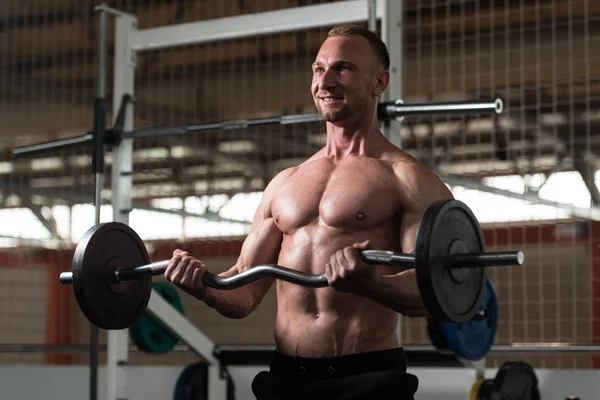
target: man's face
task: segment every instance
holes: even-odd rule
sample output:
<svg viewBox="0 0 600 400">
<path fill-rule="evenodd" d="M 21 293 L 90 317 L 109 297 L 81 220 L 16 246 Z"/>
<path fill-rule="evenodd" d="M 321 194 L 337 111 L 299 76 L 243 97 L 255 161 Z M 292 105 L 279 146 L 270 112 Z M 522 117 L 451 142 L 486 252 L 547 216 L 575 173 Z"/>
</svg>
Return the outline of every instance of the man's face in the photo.
<svg viewBox="0 0 600 400">
<path fill-rule="evenodd" d="M 313 65 L 313 76 L 311 90 L 317 109 L 325 121 L 332 122 L 342 122 L 354 116 L 358 117 L 363 111 L 366 105 L 381 94 L 387 82 L 381 75 L 385 73 L 375 53 L 368 43 L 367 39 L 361 36 L 355 35 L 347 37 L 337 36 L 327 38 L 321 47 Z"/>
</svg>

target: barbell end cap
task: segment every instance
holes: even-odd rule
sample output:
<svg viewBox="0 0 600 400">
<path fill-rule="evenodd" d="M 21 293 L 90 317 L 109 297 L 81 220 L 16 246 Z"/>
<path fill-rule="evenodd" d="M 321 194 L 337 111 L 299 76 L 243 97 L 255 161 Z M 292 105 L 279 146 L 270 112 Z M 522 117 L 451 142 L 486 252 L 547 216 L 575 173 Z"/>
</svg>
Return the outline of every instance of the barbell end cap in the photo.
<svg viewBox="0 0 600 400">
<path fill-rule="evenodd" d="M 517 254 L 517 261 L 518 265 L 523 265 L 524 263 L 525 257 L 523 252 L 522 251 L 518 251 Z"/>
<path fill-rule="evenodd" d="M 502 114 L 503 110 L 503 101 L 499 98 L 497 98 L 494 103 L 495 105 L 495 113 L 498 114 Z"/>
<path fill-rule="evenodd" d="M 60 283 L 63 284 L 72 284 L 73 282 L 73 276 L 72 272 L 62 272 L 60 275 Z"/>
</svg>

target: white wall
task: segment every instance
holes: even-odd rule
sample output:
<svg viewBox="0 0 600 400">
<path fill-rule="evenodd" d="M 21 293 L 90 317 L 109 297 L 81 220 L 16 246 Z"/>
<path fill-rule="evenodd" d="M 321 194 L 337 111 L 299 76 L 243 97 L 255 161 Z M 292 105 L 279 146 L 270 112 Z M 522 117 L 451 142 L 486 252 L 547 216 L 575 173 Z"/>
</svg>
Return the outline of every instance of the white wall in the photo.
<svg viewBox="0 0 600 400">
<path fill-rule="evenodd" d="M 34 399 L 55 400 L 83 400 L 88 398 L 88 369 L 83 367 L 45 366 L 0 366 L 0 396 L 2 400 L 30 400 Z M 584 370 L 536 370 L 540 383 L 542 400 L 560 400 L 574 394 L 579 396 L 581 400 L 600 400 L 600 371 Z M 416 368 L 410 371 L 419 377 L 420 385 L 415 400 L 466 400 L 474 380 L 474 371 L 466 369 L 454 369 Z M 174 367 L 154 366 L 156 367 L 131 367 L 128 372 L 129 395 L 128 400 L 172 400 L 174 385 L 184 366 Z M 236 400 L 254 400 L 249 384 L 262 367 L 244 367 L 231 367 L 230 372 L 236 387 Z M 99 368 L 99 400 L 107 400 L 104 385 L 106 377 L 104 368 Z M 496 370 L 487 370 L 486 377 L 495 376 Z"/>
</svg>

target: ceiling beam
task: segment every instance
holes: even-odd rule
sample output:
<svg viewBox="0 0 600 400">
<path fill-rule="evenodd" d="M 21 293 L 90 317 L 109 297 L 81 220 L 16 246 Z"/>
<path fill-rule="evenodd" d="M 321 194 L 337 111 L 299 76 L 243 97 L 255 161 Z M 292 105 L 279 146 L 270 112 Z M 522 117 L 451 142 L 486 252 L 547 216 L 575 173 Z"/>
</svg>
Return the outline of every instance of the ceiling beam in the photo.
<svg viewBox="0 0 600 400">
<path fill-rule="evenodd" d="M 207 221 L 237 223 L 249 226 L 252 223 L 247 221 L 221 217 L 221 216 L 208 210 L 202 214 L 186 211 L 179 209 L 170 209 L 159 207 L 154 207 L 149 205 L 144 201 L 133 201 L 133 209 L 143 210 L 147 211 L 202 219 Z M 22 187 L 15 191 L 21 199 L 26 198 L 34 195 L 59 199 L 67 202 L 72 205 L 75 204 L 94 204 L 90 196 L 86 196 L 76 192 L 58 191 L 53 189 L 47 190 L 38 190 L 31 188 Z M 33 206 L 32 211 L 40 207 L 30 202 L 26 202 L 22 205 L 27 208 Z M 111 205 L 111 198 L 106 198 L 101 200 L 103 205 Z M 4 183 L 0 183 L 0 189 L 5 190 L 7 189 Z M 57 235 L 52 237 L 61 238 Z"/>
<path fill-rule="evenodd" d="M 600 207 L 594 206 L 587 208 L 578 207 L 572 205 L 548 200 L 541 198 L 535 193 L 531 192 L 523 193 L 517 193 L 510 191 L 491 187 L 482 183 L 482 182 L 456 175 L 444 174 L 437 171 L 438 177 L 451 186 L 460 186 L 480 191 L 499 195 L 510 198 L 518 199 L 535 204 L 541 204 L 549 206 L 569 212 L 574 218 L 578 218 L 588 220 L 600 221 Z"/>
</svg>

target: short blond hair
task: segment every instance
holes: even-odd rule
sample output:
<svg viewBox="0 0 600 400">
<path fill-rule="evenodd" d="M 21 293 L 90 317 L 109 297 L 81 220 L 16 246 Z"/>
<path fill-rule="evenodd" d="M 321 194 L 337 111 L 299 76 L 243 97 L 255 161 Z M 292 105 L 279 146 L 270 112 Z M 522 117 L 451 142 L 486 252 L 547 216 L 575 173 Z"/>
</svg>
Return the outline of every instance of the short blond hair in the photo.
<svg viewBox="0 0 600 400">
<path fill-rule="evenodd" d="M 328 33 L 327 37 L 342 36 L 346 37 L 348 36 L 357 35 L 365 37 L 381 62 L 384 69 L 389 70 L 390 64 L 390 59 L 388 50 L 386 45 L 376 33 L 372 31 L 355 24 L 341 24 L 333 27 Z"/>
</svg>

